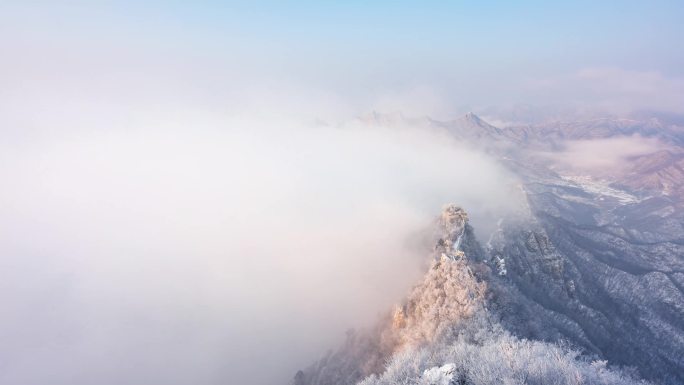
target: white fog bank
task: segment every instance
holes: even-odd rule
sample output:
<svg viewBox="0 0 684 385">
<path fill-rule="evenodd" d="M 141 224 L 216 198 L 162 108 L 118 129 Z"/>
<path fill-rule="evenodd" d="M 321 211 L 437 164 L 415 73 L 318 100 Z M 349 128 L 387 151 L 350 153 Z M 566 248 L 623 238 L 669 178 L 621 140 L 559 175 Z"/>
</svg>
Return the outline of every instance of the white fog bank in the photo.
<svg viewBox="0 0 684 385">
<path fill-rule="evenodd" d="M 0 299 L 4 311 L 0 321 L 0 384 L 280 384 L 336 343 L 347 328 L 364 325 L 399 299 L 418 277 L 428 246 L 420 241 L 444 203 L 455 202 L 466 208 L 476 219 L 507 208 L 513 181 L 496 163 L 438 133 L 347 124 L 342 127 L 249 119 L 157 117 L 133 118 L 125 124 L 94 120 L 90 128 L 70 129 L 68 119 L 48 123 L 29 133 L 17 134 L 0 148 L 0 174 L 5 186 L 0 192 Z"/>
</svg>

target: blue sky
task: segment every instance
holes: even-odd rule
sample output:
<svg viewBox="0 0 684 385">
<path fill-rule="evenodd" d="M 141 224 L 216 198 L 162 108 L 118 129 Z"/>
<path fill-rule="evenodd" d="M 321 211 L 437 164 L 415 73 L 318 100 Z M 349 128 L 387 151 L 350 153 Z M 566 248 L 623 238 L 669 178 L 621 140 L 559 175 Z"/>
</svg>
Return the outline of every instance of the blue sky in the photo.
<svg viewBox="0 0 684 385">
<path fill-rule="evenodd" d="M 48 78 L 61 78 L 58 69 L 51 75 L 46 63 L 102 73 L 103 77 L 121 76 L 122 67 L 154 78 L 162 75 L 150 68 L 166 67 L 166 76 L 207 93 L 237 93 L 236 89 L 263 83 L 268 88 L 303 88 L 357 103 L 349 109 L 372 109 L 382 100 L 398 96 L 405 99 L 427 94 L 443 107 L 426 108 L 426 112 L 455 113 L 462 108 L 479 108 L 520 103 L 534 105 L 551 102 L 559 107 L 585 103 L 625 111 L 642 108 L 672 112 L 681 96 L 684 73 L 684 50 L 679 47 L 684 36 L 681 18 L 684 13 L 684 3 L 675 1 L 621 1 L 552 3 L 537 1 L 515 2 L 418 1 L 273 2 L 123 2 L 84 2 L 12 2 L 0 4 L 0 43 L 11 60 L 3 66 L 6 78 L 35 77 L 28 69 L 33 67 Z M 604 72 L 600 79 L 577 79 L 586 70 Z M 661 106 L 653 102 L 655 91 L 666 85 Z M 630 90 L 615 90 L 625 84 L 635 84 Z M 403 109 L 408 102 L 399 103 L 391 109 Z"/>
</svg>

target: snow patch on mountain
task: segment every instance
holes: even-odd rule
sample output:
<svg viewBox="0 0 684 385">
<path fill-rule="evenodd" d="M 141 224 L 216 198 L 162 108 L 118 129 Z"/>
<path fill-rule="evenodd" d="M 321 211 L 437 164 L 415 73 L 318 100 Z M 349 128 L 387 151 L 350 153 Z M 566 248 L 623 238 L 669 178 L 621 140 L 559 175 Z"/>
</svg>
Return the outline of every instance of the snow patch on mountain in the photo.
<svg viewBox="0 0 684 385">
<path fill-rule="evenodd" d="M 603 180 L 598 180 L 586 175 L 561 175 L 561 178 L 591 194 L 596 195 L 598 200 L 610 199 L 614 199 L 622 204 L 639 203 L 642 199 L 626 191 L 617 189 L 610 186 L 610 182 Z"/>
</svg>

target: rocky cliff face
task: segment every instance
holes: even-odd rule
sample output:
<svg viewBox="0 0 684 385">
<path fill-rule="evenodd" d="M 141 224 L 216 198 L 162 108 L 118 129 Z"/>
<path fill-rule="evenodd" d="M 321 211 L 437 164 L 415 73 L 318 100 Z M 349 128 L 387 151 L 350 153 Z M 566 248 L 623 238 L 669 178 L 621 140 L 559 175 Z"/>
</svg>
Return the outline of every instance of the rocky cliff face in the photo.
<svg viewBox="0 0 684 385">
<path fill-rule="evenodd" d="M 454 205 L 447 205 L 437 221 L 435 236 L 435 245 L 431 264 L 422 281 L 413 288 L 404 301 L 385 315 L 372 330 L 350 331 L 343 347 L 329 354 L 311 367 L 297 373 L 294 381 L 295 385 L 314 385 L 353 384 L 372 374 L 382 373 L 388 360 L 394 355 L 415 347 L 432 344 L 453 325 L 472 317 L 483 305 L 486 288 L 484 283 L 477 280 L 469 266 L 461 245 L 472 243 L 472 230 L 467 222 L 468 218 L 464 210 Z"/>
<path fill-rule="evenodd" d="M 532 301 L 545 309 L 536 320 L 514 319 L 505 322 L 521 336 L 551 340 L 566 339 L 602 356 L 614 363 L 636 367 L 644 376 L 674 384 L 684 382 L 684 295 L 678 279 L 683 266 L 682 220 L 673 211 L 661 216 L 653 213 L 653 202 L 646 200 L 627 205 L 601 202 L 601 194 L 554 183 L 535 184 L 535 193 L 528 195 L 533 217 L 531 222 L 506 224 L 503 231 L 503 248 L 496 252 L 506 256 L 508 273 L 506 279 L 524 296 L 516 302 Z M 504 312 L 504 318 L 511 315 Z"/>
<path fill-rule="evenodd" d="M 536 136 L 550 140 L 622 137 L 626 134 L 656 137 L 665 149 L 626 159 L 610 174 L 601 169 L 580 171 L 569 168 L 559 171 L 549 168 L 542 159 L 535 159 L 523 141 L 519 152 L 508 161 L 510 168 L 520 177 L 528 202 L 529 212 L 526 218 L 504 220 L 490 253 L 505 256 L 508 275 L 498 283 L 489 284 L 493 291 L 503 285 L 513 288 L 500 289 L 495 297 L 502 309 L 502 323 L 521 336 L 554 341 L 567 340 L 614 363 L 635 367 L 644 377 L 670 384 L 684 383 L 684 294 L 680 278 L 684 262 L 684 200 L 681 194 L 681 131 L 675 127 L 666 127 L 657 122 L 643 122 L 620 120 L 597 120 L 589 122 L 566 123 L 536 129 Z M 529 318 L 529 309 L 538 308 L 538 317 Z"/>
</svg>

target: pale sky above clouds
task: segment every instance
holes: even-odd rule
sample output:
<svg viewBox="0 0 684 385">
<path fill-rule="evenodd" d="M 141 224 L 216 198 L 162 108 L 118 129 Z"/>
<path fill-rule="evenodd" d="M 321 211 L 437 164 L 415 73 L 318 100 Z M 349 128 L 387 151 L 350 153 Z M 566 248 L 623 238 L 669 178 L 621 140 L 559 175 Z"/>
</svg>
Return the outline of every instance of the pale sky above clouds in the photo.
<svg viewBox="0 0 684 385">
<path fill-rule="evenodd" d="M 3 2 L 0 6 L 0 46 L 3 52 L 0 75 L 2 104 L 11 111 L 19 104 L 52 104 L 51 99 L 86 99 L 94 103 L 128 103 L 139 100 L 186 105 L 190 101 L 233 112 L 251 108 L 272 110 L 277 103 L 283 110 L 322 115 L 361 113 L 376 108 L 413 111 L 443 117 L 491 106 L 524 104 L 605 109 L 623 114 L 637 108 L 682 113 L 684 51 L 677 48 L 684 35 L 680 20 L 684 6 L 678 1 L 635 2 L 631 1 L 551 3 L 543 2 L 364 2 L 163 2 Z"/>
</svg>

